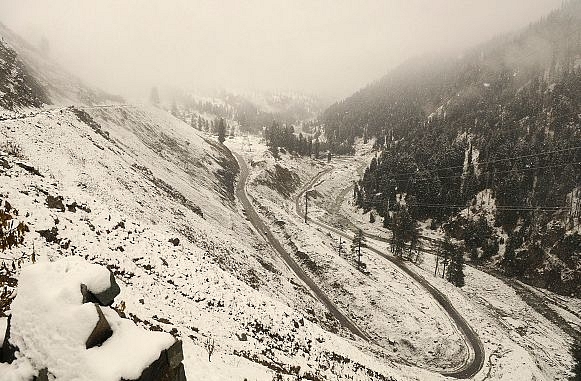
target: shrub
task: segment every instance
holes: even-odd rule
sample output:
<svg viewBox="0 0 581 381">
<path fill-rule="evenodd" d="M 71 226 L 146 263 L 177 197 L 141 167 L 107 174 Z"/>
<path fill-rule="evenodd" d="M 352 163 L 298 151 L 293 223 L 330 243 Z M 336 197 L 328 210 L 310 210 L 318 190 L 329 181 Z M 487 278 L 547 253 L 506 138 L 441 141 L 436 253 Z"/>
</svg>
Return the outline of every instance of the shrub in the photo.
<svg viewBox="0 0 581 381">
<path fill-rule="evenodd" d="M 16 143 L 12 141 L 7 141 L 1 144 L 0 145 L 0 151 L 5 151 L 8 155 L 13 156 L 19 158 L 24 158 L 24 153 L 23 155 L 22 147 Z"/>
</svg>

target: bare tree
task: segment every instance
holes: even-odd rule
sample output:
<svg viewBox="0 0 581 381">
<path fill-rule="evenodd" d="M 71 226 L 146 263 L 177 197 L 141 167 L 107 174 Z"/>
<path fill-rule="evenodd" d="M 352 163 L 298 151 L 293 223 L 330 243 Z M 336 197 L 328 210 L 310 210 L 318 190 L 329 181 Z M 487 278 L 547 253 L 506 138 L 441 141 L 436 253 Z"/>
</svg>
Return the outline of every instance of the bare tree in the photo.
<svg viewBox="0 0 581 381">
<path fill-rule="evenodd" d="M 210 363 L 211 361 L 211 357 L 214 351 L 215 347 L 215 340 L 210 337 L 208 337 L 204 343 L 204 346 L 208 354 L 208 359 Z"/>
</svg>

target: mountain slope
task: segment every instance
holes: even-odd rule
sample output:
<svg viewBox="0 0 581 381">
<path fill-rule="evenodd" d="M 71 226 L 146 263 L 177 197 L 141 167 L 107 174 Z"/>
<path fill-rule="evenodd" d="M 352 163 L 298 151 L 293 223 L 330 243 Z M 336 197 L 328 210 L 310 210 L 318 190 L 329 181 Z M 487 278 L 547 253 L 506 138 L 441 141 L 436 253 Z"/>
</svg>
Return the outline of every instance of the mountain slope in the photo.
<svg viewBox="0 0 581 381">
<path fill-rule="evenodd" d="M 8 66 L 2 65 L 4 71 L 13 66 L 12 73 L 22 72 L 26 80 L 23 84 L 14 86 L 15 89 L 24 89 L 29 88 L 29 93 L 39 100 L 35 102 L 23 102 L 15 103 L 12 108 L 0 104 L 3 108 L 12 109 L 16 106 L 24 107 L 29 106 L 37 107 L 43 104 L 65 105 L 79 103 L 89 105 L 117 102 L 123 102 L 122 98 L 88 86 L 75 76 L 64 70 L 55 62 L 45 57 L 34 47 L 0 23 L 0 35 L 3 39 L 0 43 L 1 58 L 8 62 Z M 10 55 L 15 56 L 17 55 L 16 65 L 11 65 L 5 56 Z M 10 77 L 1 76 L 0 81 Z M 13 52 L 7 54 L 6 51 Z"/>
<path fill-rule="evenodd" d="M 578 213 L 581 151 L 581 1 L 574 0 L 523 31 L 498 38 L 471 50 L 457 58 L 439 56 L 413 60 L 382 79 L 325 111 L 322 118 L 327 136 L 336 148 L 352 144 L 356 136 L 375 137 L 382 153 L 371 162 L 358 187 L 357 202 L 364 210 L 374 209 L 384 218 L 397 208 L 396 197 L 404 193 L 411 213 L 417 219 L 434 219 L 434 225 L 450 222 L 446 227 L 449 234 L 462 241 L 475 263 L 487 263 L 491 259 L 509 275 L 516 275 L 532 284 L 565 294 L 580 294 L 581 270 L 578 259 L 581 254 Z M 475 230 L 479 239 L 470 239 Z M 507 246 L 509 255 L 503 256 Z"/>
<path fill-rule="evenodd" d="M 17 53 L 2 39 L 0 42 L 0 107 L 9 110 L 13 110 L 20 107 L 38 107 L 45 103 L 49 102 L 47 94 L 37 81 L 31 76 L 29 71 L 25 64 L 17 57 Z"/>
</svg>

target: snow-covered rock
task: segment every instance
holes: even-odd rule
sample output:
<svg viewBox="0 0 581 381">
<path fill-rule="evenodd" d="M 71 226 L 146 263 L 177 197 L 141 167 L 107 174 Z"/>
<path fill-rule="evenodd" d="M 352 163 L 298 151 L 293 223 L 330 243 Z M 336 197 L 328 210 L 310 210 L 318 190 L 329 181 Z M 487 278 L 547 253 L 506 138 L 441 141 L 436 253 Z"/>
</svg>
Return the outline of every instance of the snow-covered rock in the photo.
<svg viewBox="0 0 581 381">
<path fill-rule="evenodd" d="M 26 380 L 31 378 L 31 369 L 34 374 L 44 368 L 58 380 L 117 381 L 121 379 L 130 380 L 139 380 L 143 371 L 162 356 L 168 356 L 163 352 L 175 344 L 175 339 L 167 333 L 148 331 L 138 327 L 131 320 L 123 319 L 111 308 L 83 302 L 81 284 L 91 292 L 98 295 L 111 287 L 110 272 L 105 268 L 74 257 L 69 257 L 53 262 L 36 263 L 23 269 L 20 278 L 17 296 L 12 304 L 10 334 L 10 343 L 18 348 L 16 355 L 17 360 L 10 365 L 0 365 L 1 379 Z M 87 339 L 94 334 L 97 323 L 103 318 L 113 332 L 100 346 L 90 346 Z"/>
</svg>

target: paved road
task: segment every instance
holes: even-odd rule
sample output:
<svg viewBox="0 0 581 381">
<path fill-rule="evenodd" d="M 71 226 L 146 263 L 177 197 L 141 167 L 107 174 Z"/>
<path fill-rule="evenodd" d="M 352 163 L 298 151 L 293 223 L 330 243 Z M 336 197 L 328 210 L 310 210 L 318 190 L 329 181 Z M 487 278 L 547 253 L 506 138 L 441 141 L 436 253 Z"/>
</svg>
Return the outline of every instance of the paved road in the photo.
<svg viewBox="0 0 581 381">
<path fill-rule="evenodd" d="M 454 322 L 462 334 L 469 348 L 470 355 L 466 362 L 458 369 L 439 371 L 443 375 L 456 378 L 470 378 L 477 374 L 481 369 L 484 363 L 485 356 L 483 344 L 478 336 L 468 323 L 454 307 L 448 298 L 441 292 L 433 286 L 423 277 L 408 267 L 404 261 L 394 256 L 388 254 L 369 245 L 368 249 L 373 252 L 390 261 L 414 280 L 426 289 L 426 290 L 442 307 Z M 301 202 L 304 196 L 304 193 L 320 180 L 323 176 L 333 169 L 329 168 L 315 175 L 311 180 L 299 193 L 296 198 L 295 203 L 296 213 L 300 216 L 305 211 L 301 207 Z M 308 218 L 308 221 L 326 230 L 339 235 L 350 241 L 354 235 L 335 228 L 327 225 L 314 219 Z"/>
<path fill-rule="evenodd" d="M 306 273 L 284 248 L 278 240 L 274 236 L 270 230 L 259 216 L 249 199 L 246 190 L 246 185 L 248 174 L 248 168 L 246 162 L 239 154 L 232 152 L 238 161 L 240 169 L 240 177 L 236 187 L 236 195 L 242 204 L 249 220 L 255 228 L 276 251 L 291 269 L 307 286 L 313 293 L 326 307 L 333 316 L 339 321 L 342 326 L 346 328 L 354 334 L 367 341 L 370 341 L 368 335 L 358 327 L 345 315 L 340 311 L 328 297 Z"/>
</svg>

